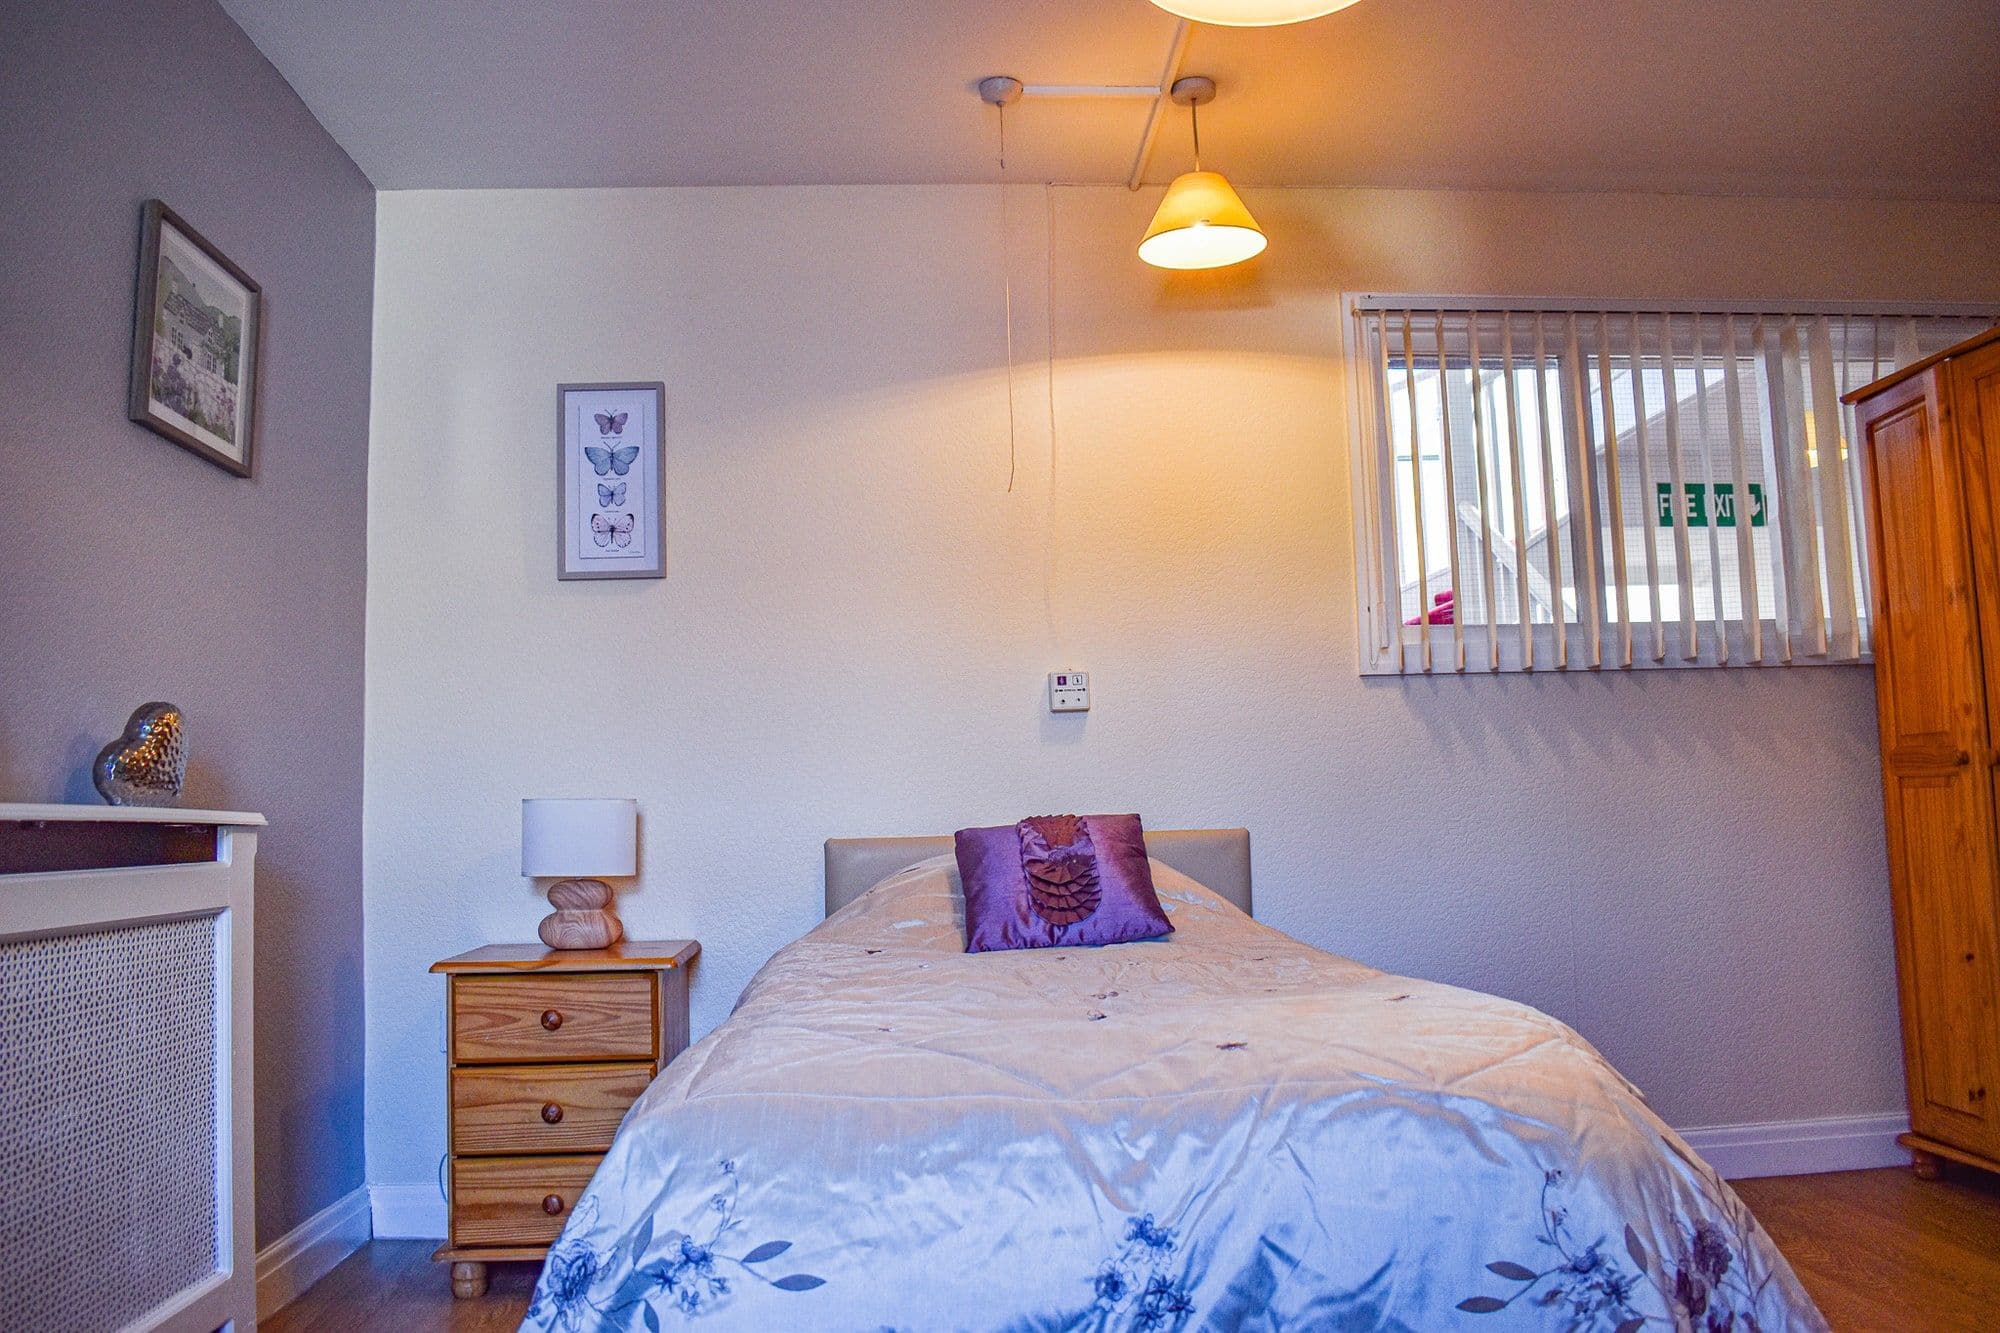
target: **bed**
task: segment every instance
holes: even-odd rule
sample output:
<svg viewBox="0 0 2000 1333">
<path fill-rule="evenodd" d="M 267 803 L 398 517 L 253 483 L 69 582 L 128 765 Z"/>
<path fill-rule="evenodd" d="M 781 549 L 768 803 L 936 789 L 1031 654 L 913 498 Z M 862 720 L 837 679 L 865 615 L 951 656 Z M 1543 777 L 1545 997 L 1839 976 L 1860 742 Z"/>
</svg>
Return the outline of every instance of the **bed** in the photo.
<svg viewBox="0 0 2000 1333">
<path fill-rule="evenodd" d="M 750 982 L 729 1019 L 673 1063 L 636 1104 L 546 1262 L 524 1327 L 535 1330 L 652 1329 L 692 1324 L 723 1329 L 1547 1329 L 1769 1333 L 1827 1327 L 1751 1213 L 1581 1037 L 1546 1014 L 1487 995 L 1392 975 L 1312 949 L 1252 919 L 1247 833 L 1228 830 L 1147 834 L 1155 881 L 1175 933 L 1155 942 L 966 955 L 950 839 L 837 840 L 827 845 L 827 920 L 776 954 Z"/>
</svg>

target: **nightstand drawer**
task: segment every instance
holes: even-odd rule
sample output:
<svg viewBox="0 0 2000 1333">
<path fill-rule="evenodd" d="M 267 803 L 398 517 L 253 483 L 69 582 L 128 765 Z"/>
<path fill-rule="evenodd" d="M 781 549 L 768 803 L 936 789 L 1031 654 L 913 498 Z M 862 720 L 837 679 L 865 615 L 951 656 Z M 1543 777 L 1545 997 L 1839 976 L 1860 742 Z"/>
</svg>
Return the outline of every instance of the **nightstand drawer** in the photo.
<svg viewBox="0 0 2000 1333">
<path fill-rule="evenodd" d="M 460 1067 L 451 1076 L 452 1146 L 458 1154 L 597 1153 L 607 1150 L 626 1111 L 651 1082 L 655 1068 L 650 1064 Z"/>
<path fill-rule="evenodd" d="M 454 1159 L 452 1164 L 451 1243 L 456 1246 L 499 1246 L 548 1245 L 556 1239 L 602 1158 L 598 1155 L 578 1156 L 504 1157 Z"/>
<path fill-rule="evenodd" d="M 485 1293 L 489 1263 L 540 1258 L 561 1233 L 631 1106 L 658 1071 L 688 1046 L 688 966 L 700 953 L 696 941 L 623 941 L 601 950 L 552 950 L 535 943 L 485 945 L 433 964 L 430 971 L 445 975 L 449 1061 L 446 1075 L 451 1134 L 448 1240 L 431 1257 L 450 1263 L 453 1296 L 469 1300 Z"/>
<path fill-rule="evenodd" d="M 467 975 L 452 979 L 453 1057 L 456 1062 L 505 1062 L 649 1060 L 655 1057 L 656 1026 L 654 977 L 646 972 L 607 973 L 534 976 Z"/>
</svg>

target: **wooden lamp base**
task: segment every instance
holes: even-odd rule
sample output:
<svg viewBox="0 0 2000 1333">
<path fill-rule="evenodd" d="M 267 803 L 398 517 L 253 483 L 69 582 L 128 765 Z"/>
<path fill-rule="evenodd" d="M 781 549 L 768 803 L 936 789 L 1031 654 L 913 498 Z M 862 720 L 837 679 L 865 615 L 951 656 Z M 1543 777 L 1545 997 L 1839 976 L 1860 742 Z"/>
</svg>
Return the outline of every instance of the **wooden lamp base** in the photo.
<svg viewBox="0 0 2000 1333">
<path fill-rule="evenodd" d="M 564 879 L 550 886 L 546 894 L 554 911 L 539 922 L 538 935 L 549 948 L 560 950 L 588 950 L 605 948 L 623 937 L 622 923 L 609 908 L 613 897 L 610 887 L 597 879 Z"/>
</svg>

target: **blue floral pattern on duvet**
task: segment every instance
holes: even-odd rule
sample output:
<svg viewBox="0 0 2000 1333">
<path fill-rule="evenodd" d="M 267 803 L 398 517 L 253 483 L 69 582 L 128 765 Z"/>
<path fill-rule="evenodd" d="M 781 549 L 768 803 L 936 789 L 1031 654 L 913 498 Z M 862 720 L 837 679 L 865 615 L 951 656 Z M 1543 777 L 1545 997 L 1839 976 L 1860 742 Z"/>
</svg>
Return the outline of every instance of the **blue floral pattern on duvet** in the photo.
<svg viewBox="0 0 2000 1333">
<path fill-rule="evenodd" d="M 1574 1233 L 1570 1211 L 1561 1200 L 1566 1173 L 1552 1168 L 1542 1174 L 1534 1263 L 1499 1258 L 1484 1267 L 1507 1288 L 1466 1297 L 1455 1308 L 1470 1315 L 1531 1311 L 1535 1326 L 1581 1333 L 1641 1333 L 1650 1325 L 1699 1333 L 1767 1333 L 1758 1316 L 1774 1274 L 1755 1272 L 1757 1251 L 1744 1234 L 1756 1224 L 1732 1194 L 1724 1221 L 1679 1222 L 1674 1253 L 1653 1255 L 1632 1225 L 1623 1226 L 1622 1255 L 1607 1235 L 1583 1243 Z M 808 1292 L 826 1285 L 822 1278 L 802 1271 L 775 1277 L 766 1266 L 792 1248 L 789 1240 L 769 1240 L 732 1253 L 744 1222 L 737 1216 L 738 1178 L 734 1161 L 720 1162 L 723 1184 L 709 1200 L 703 1222 L 656 1235 L 651 1217 L 643 1218 L 627 1237 L 600 1251 L 583 1239 L 596 1225 L 597 1199 L 586 1195 L 561 1240 L 551 1249 L 527 1316 L 563 1333 L 642 1329 L 659 1333 L 662 1314 L 693 1318 L 724 1307 L 738 1282 L 751 1281 L 785 1292 Z M 1190 1269 L 1178 1231 L 1147 1213 L 1126 1218 L 1121 1245 L 1089 1277 L 1091 1301 L 1078 1310 L 1071 1324 L 1152 1333 L 1179 1333 L 1199 1314 L 1191 1294 L 1200 1279 Z"/>
<path fill-rule="evenodd" d="M 1122 1248 L 1100 1266 L 1093 1280 L 1096 1301 L 1091 1309 L 1107 1317 L 1107 1324 L 1121 1318 L 1134 1330 L 1178 1330 L 1195 1311 L 1185 1274 L 1175 1271 L 1172 1261 L 1179 1248 L 1175 1229 L 1158 1225 L 1152 1212 L 1128 1219 Z"/>
<path fill-rule="evenodd" d="M 1749 1214 L 1731 1219 L 1736 1235 L 1715 1221 L 1680 1222 L 1676 1255 L 1652 1255 L 1631 1224 L 1623 1227 L 1623 1256 L 1613 1253 L 1608 1236 L 1581 1245 L 1571 1231 L 1569 1210 L 1558 1200 L 1565 1173 L 1552 1169 L 1544 1172 L 1540 1204 L 1539 1265 L 1501 1259 L 1486 1264 L 1488 1272 L 1514 1285 L 1506 1295 L 1479 1294 L 1459 1302 L 1457 1309 L 1472 1314 L 1499 1313 L 1521 1304 L 1545 1309 L 1550 1317 L 1568 1321 L 1550 1325 L 1579 1331 L 1609 1329 L 1616 1333 L 1639 1333 L 1651 1323 L 1703 1333 L 1764 1333 L 1757 1314 L 1773 1274 L 1754 1275 L 1751 1267 L 1754 1248 L 1745 1244 L 1741 1233 Z M 1639 1305 L 1643 1297 L 1655 1296 L 1666 1313 L 1650 1317 Z"/>
<path fill-rule="evenodd" d="M 734 1281 L 750 1280 L 787 1292 L 806 1292 L 825 1285 L 822 1278 L 804 1272 L 773 1277 L 762 1267 L 792 1248 L 789 1240 L 768 1240 L 736 1255 L 725 1248 L 744 1224 L 736 1215 L 738 1184 L 735 1162 L 720 1162 L 724 1185 L 709 1199 L 705 1241 L 696 1238 L 694 1224 L 688 1231 L 670 1230 L 656 1239 L 652 1217 L 644 1217 L 626 1240 L 601 1253 L 582 1239 L 595 1227 L 596 1196 L 587 1194 L 557 1245 L 551 1249 L 527 1315 L 569 1333 L 604 1329 L 627 1330 L 639 1327 L 657 1333 L 663 1308 L 691 1318 L 717 1308 L 729 1299 Z M 601 1281 L 620 1268 L 628 1275 L 608 1292 L 598 1292 Z"/>
</svg>

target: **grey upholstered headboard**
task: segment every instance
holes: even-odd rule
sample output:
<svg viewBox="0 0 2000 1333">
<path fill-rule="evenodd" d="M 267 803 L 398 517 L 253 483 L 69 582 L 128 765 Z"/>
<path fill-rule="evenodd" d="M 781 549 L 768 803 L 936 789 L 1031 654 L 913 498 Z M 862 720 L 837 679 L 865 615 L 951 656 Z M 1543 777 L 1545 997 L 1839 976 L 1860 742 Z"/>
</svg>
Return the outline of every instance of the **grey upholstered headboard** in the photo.
<svg viewBox="0 0 2000 1333">
<path fill-rule="evenodd" d="M 1252 909 L 1250 845 L 1248 829 L 1151 830 L 1145 836 L 1148 854 L 1216 892 L 1248 914 Z M 951 836 L 828 839 L 825 844 L 825 909 L 828 916 L 896 872 L 918 862 L 953 851 Z"/>
</svg>

